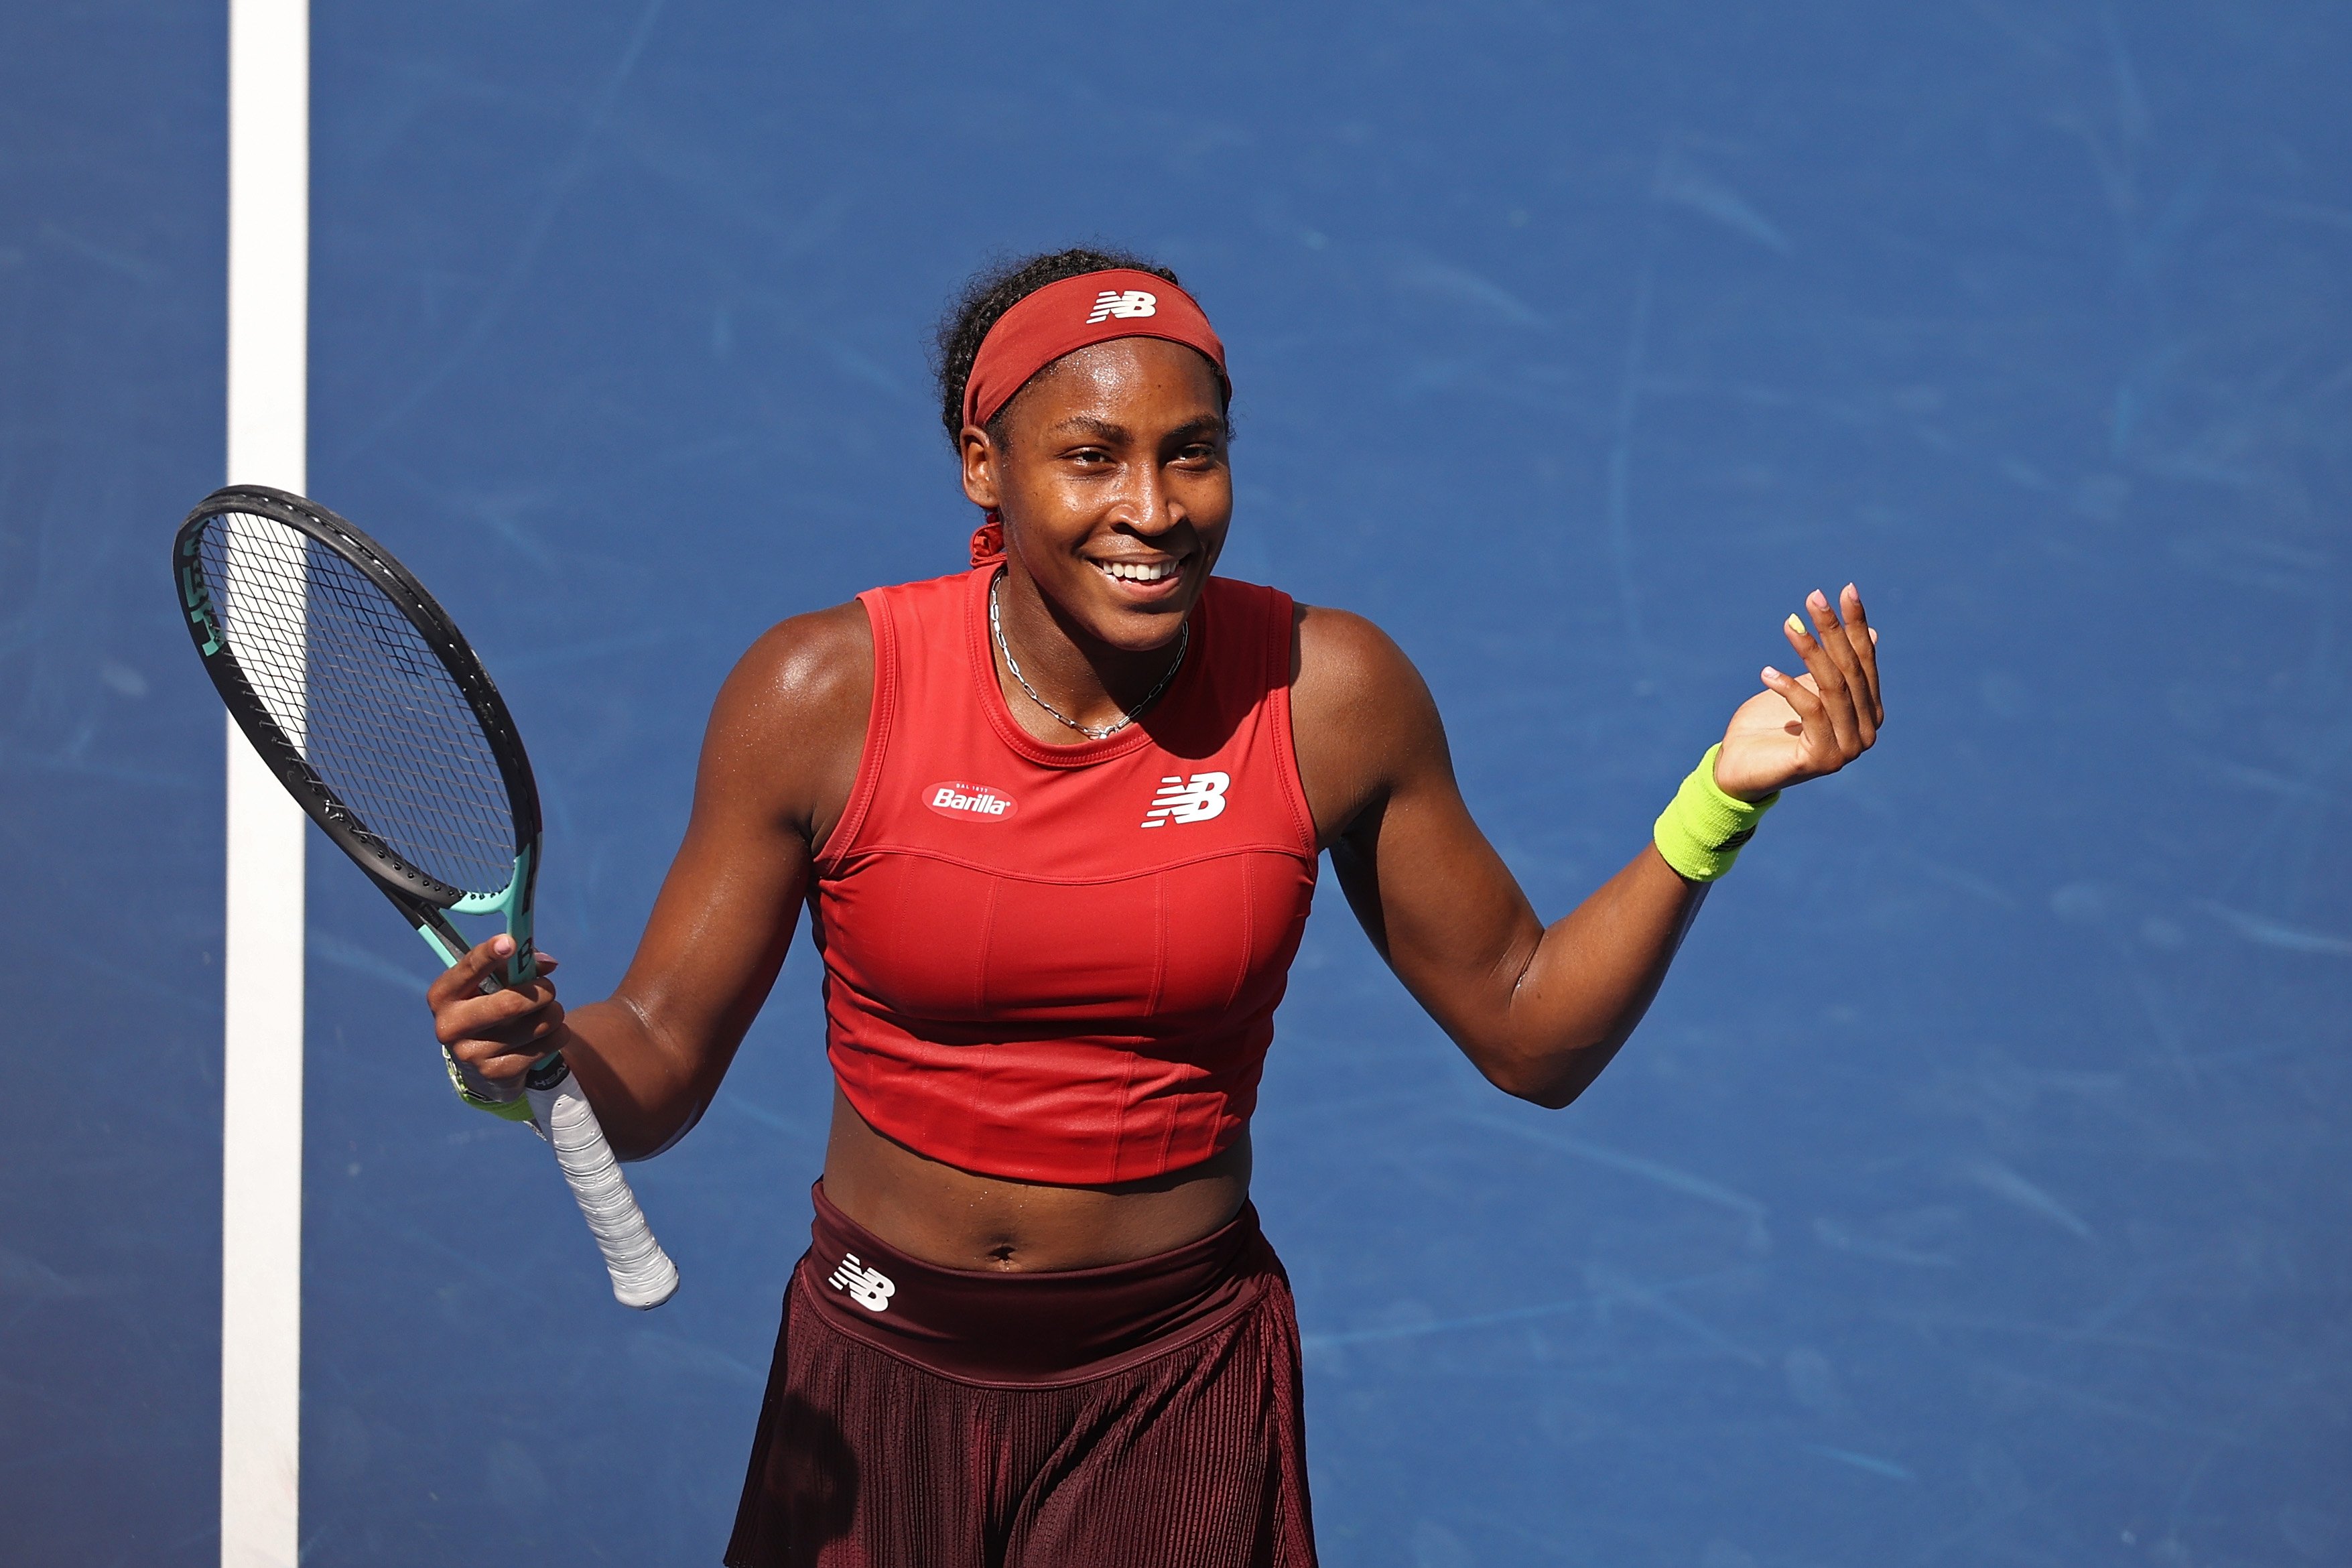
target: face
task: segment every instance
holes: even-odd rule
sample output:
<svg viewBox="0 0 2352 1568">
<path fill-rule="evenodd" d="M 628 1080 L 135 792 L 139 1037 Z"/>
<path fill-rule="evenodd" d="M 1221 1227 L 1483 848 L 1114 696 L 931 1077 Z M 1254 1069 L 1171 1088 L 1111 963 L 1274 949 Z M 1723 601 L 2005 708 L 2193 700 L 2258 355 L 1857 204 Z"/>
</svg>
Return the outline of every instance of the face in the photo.
<svg viewBox="0 0 2352 1568">
<path fill-rule="evenodd" d="M 1070 629 L 1116 648 L 1140 652 L 1171 640 L 1200 594 L 1224 540 L 1232 511 L 1232 487 L 1217 376 L 1206 358 L 1189 347 L 1157 339 L 1129 338 L 1093 345 L 1063 357 L 1021 390 L 1007 408 L 1002 446 L 973 426 L 962 431 L 963 484 L 971 500 L 1002 513 L 1012 569 L 1032 582 Z"/>
</svg>

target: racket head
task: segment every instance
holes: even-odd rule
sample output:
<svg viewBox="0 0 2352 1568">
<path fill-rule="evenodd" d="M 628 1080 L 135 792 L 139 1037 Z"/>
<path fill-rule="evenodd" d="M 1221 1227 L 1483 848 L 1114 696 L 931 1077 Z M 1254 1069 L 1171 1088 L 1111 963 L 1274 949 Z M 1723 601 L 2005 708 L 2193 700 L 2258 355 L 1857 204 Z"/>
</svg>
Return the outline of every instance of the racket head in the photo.
<svg viewBox="0 0 2352 1568">
<path fill-rule="evenodd" d="M 340 516 L 299 495 L 258 486 L 228 486 L 204 499 L 177 531 L 173 548 L 173 577 L 191 637 L 226 709 L 267 764 L 315 823 L 421 927 L 450 928 L 437 911 L 504 912 L 526 949 L 541 812 L 531 768 L 508 709 L 478 658 L 441 605 L 391 553 Z"/>
</svg>

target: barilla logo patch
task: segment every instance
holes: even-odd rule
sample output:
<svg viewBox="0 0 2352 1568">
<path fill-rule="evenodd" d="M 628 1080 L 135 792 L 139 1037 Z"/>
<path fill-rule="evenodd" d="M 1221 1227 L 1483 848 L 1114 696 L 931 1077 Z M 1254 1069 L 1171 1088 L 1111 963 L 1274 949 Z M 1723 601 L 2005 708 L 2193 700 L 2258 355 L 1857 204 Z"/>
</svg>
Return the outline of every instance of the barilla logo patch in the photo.
<svg viewBox="0 0 2352 1568">
<path fill-rule="evenodd" d="M 955 819 L 988 822 L 1003 820 L 1018 812 L 1017 801 L 991 786 L 961 781 L 943 781 L 924 787 L 923 803 L 937 814 Z"/>
<path fill-rule="evenodd" d="M 1142 289 L 1129 290 L 1104 290 L 1098 295 L 1091 314 L 1087 317 L 1087 324 L 1098 324 L 1110 318 L 1130 319 L 1150 318 L 1156 314 L 1156 295 Z"/>
</svg>

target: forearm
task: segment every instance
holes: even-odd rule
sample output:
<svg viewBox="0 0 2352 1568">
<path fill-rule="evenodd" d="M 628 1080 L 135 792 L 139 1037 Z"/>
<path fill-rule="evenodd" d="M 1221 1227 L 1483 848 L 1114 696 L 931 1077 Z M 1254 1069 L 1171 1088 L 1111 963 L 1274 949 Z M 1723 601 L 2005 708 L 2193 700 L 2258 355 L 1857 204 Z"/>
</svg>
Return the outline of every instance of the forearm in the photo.
<svg viewBox="0 0 2352 1568">
<path fill-rule="evenodd" d="M 1465 1044 L 1486 1076 L 1513 1095 L 1555 1109 L 1570 1103 L 1592 1082 L 1643 1019 L 1706 895 L 1707 885 L 1684 879 L 1647 844 L 1632 861 L 1570 914 L 1543 930 L 1517 975 L 1487 1039 Z"/>
<path fill-rule="evenodd" d="M 1884 717 L 1876 658 L 1877 635 L 1867 624 L 1858 590 L 1849 583 L 1835 606 L 1818 590 L 1806 600 L 1811 625 L 1791 614 L 1782 631 L 1805 661 L 1807 674 L 1795 679 L 1768 666 L 1761 673 L 1767 689 L 1740 706 L 1719 745 L 1709 750 L 1657 822 L 1651 845 L 1568 918 L 1544 931 L 1521 967 L 1492 1037 L 1464 1044 L 1489 1078 L 1513 1093 L 1549 1106 L 1564 1106 L 1591 1082 L 1642 1019 L 1713 879 L 1724 875 L 1782 788 L 1837 771 L 1874 744 Z"/>
<path fill-rule="evenodd" d="M 1421 1004 L 1489 1079 L 1509 1093 L 1549 1107 L 1566 1106 L 1595 1079 L 1643 1018 L 1712 881 L 1726 874 L 1783 787 L 1834 773 L 1873 744 L 1883 719 L 1874 632 L 1851 584 L 1835 606 L 1818 591 L 1807 599 L 1812 627 L 1792 615 L 1782 628 L 1807 669 L 1797 679 L 1766 667 L 1762 690 L 1739 707 L 1719 744 L 1706 753 L 1654 825 L 1651 844 L 1568 917 L 1546 928 L 1507 867 L 1471 818 L 1454 776 L 1433 700 L 1401 652 L 1361 623 L 1318 612 L 1301 622 L 1300 671 L 1292 691 L 1301 774 L 1340 885 L 1374 945 Z"/>
<path fill-rule="evenodd" d="M 667 1040 L 643 1010 L 617 993 L 614 997 L 570 1011 L 561 1030 L 561 1049 L 594 1110 L 617 1157 L 625 1161 L 647 1158 L 669 1147 L 698 1121 L 715 1085 L 706 1085 L 693 1056 Z"/>
</svg>

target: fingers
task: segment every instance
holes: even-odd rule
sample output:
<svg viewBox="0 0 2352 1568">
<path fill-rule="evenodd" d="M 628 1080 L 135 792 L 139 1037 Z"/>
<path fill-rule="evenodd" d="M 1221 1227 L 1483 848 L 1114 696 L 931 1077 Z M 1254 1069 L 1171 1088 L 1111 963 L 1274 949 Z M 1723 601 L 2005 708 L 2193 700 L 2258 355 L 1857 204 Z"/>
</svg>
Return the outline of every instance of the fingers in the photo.
<svg viewBox="0 0 2352 1568">
<path fill-rule="evenodd" d="M 547 973 L 557 965 L 544 954 L 539 955 L 540 974 L 530 983 L 481 992 L 483 979 L 500 977 L 516 944 L 503 933 L 476 946 L 434 983 L 428 993 L 436 1037 L 457 1059 L 489 1078 L 502 1080 L 519 1078 L 551 1048 L 565 1015 Z"/>
<path fill-rule="evenodd" d="M 1839 612 L 1844 637 L 1853 651 L 1862 679 L 1857 686 L 1857 697 L 1867 696 L 1860 704 L 1870 723 L 1871 736 L 1874 742 L 1876 729 L 1884 723 L 1885 711 L 1881 693 L 1876 652 L 1878 634 L 1870 625 L 1857 585 L 1849 582 L 1840 595 Z"/>
<path fill-rule="evenodd" d="M 437 1008 L 445 999 L 483 994 L 486 982 L 503 986 L 508 965 L 516 949 L 512 937 L 500 933 L 468 950 L 457 963 L 445 970 L 428 987 L 428 1003 Z M 531 961 L 540 975 L 549 974 L 560 966 L 560 959 L 542 949 L 534 951 Z"/>
<path fill-rule="evenodd" d="M 479 999 L 482 1005 L 503 1005 L 503 1016 L 483 1019 L 436 1015 L 436 1034 L 453 1056 L 494 1079 L 517 1079 L 558 1046 L 566 1012 L 551 990 L 533 984 Z"/>
<path fill-rule="evenodd" d="M 427 1002 L 438 1012 L 445 999 L 479 994 L 486 978 L 502 977 L 505 961 L 512 955 L 516 948 L 511 937 L 501 933 L 474 946 L 434 981 L 427 990 Z"/>
<path fill-rule="evenodd" d="M 1850 635 L 1826 595 L 1816 589 L 1807 598 L 1807 610 L 1813 622 L 1814 634 L 1824 655 L 1838 670 L 1848 707 L 1847 714 L 1855 745 L 1847 746 L 1846 725 L 1839 731 L 1843 759 L 1850 762 L 1874 741 L 1875 722 L 1871 713 L 1868 684 Z"/>
<path fill-rule="evenodd" d="M 1801 658 L 1818 692 L 1824 722 L 1817 725 L 1808 721 L 1805 740 L 1811 762 L 1818 772 L 1832 772 L 1864 750 L 1846 674 L 1829 647 L 1796 615 L 1790 615 L 1783 624 L 1784 635 Z M 1829 620 L 1833 637 L 1837 624 L 1825 598 L 1817 593 L 1808 599 L 1808 610 Z"/>
<path fill-rule="evenodd" d="M 1765 686 L 1782 699 L 1796 714 L 1800 724 L 1807 734 L 1827 733 L 1831 728 L 1830 717 L 1822 700 L 1809 681 L 1790 677 L 1774 667 L 1765 666 L 1759 675 Z"/>
</svg>

